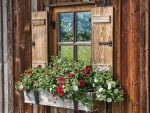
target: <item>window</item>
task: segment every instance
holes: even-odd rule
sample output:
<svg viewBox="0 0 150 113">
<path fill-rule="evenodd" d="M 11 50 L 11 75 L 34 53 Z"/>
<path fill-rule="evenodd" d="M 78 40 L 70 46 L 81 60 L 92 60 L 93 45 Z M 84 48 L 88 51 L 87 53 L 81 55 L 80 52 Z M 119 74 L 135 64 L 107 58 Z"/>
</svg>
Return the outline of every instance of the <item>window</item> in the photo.
<svg viewBox="0 0 150 113">
<path fill-rule="evenodd" d="M 87 11 L 84 11 L 80 12 L 62 12 L 58 14 L 58 19 L 59 23 L 58 28 L 59 28 L 58 37 L 58 52 L 60 55 L 69 59 L 79 60 L 79 61 L 81 60 L 85 62 L 90 62 L 91 56 L 91 22 L 90 20 L 91 16 L 91 12 Z"/>
</svg>

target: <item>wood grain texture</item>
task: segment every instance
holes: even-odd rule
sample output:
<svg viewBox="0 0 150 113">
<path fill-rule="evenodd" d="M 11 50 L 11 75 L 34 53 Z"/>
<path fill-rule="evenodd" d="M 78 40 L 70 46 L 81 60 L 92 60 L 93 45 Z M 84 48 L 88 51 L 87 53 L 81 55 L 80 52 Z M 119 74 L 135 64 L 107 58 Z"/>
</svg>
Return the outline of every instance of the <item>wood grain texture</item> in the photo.
<svg viewBox="0 0 150 113">
<path fill-rule="evenodd" d="M 148 50 L 147 52 L 146 47 L 148 47 L 149 43 L 148 39 L 149 35 L 148 30 L 149 32 L 149 28 L 144 26 L 148 26 L 146 25 L 149 24 L 149 21 L 145 21 L 149 19 L 149 16 L 145 16 L 146 12 L 150 9 L 146 9 L 149 7 L 148 1 L 145 1 L 139 0 L 135 2 L 135 1 L 126 0 L 122 0 L 122 27 L 121 47 L 122 49 L 121 56 L 122 65 L 120 66 L 125 68 L 122 68 L 122 81 L 123 85 L 126 90 L 126 99 L 123 105 L 122 113 L 127 113 L 125 112 L 132 113 L 147 113 L 146 109 L 147 110 L 149 109 L 148 105 L 149 101 L 148 96 L 148 90 L 145 86 L 150 83 L 145 79 L 149 77 L 148 72 L 149 74 L 148 68 L 149 62 L 148 57 L 150 57 L 145 55 L 148 55 Z M 124 21 L 123 20 L 126 19 L 126 22 Z M 128 9 L 128 10 L 125 9 L 129 8 Z"/>
<path fill-rule="evenodd" d="M 8 62 L 8 66 L 6 70 L 7 72 L 8 70 L 8 103 L 4 103 L 7 104 L 8 104 L 8 113 L 13 113 L 15 112 L 14 107 L 14 103 L 15 101 L 14 96 L 15 98 L 14 92 L 15 88 L 14 73 L 14 68 L 16 68 L 12 65 L 14 65 L 14 56 L 13 58 L 14 54 L 13 37 L 13 17 L 12 13 L 13 15 L 12 10 L 12 2 L 13 1 L 9 0 L 7 2 L 8 7 L 7 5 L 7 17 L 8 15 L 7 20 L 7 39 L 5 38 L 3 39 L 7 40 L 6 42 L 8 43 L 6 44 L 7 46 L 5 49 L 7 48 L 8 60 L 7 58 Z M 5 90 L 7 89 L 5 86 Z M 6 54 L 5 52 L 4 54 Z M 5 112 L 7 112 L 6 110 Z"/>
<path fill-rule="evenodd" d="M 2 13 L 2 9 L 1 11 L 2 7 L 2 1 L 0 1 L 0 113 L 3 113 L 4 111 L 4 96 L 3 91 L 4 93 L 4 87 L 3 89 L 4 85 L 3 87 L 4 82 L 3 71 L 3 41 L 2 43 L 3 39 L 3 35 L 2 30 L 3 32 L 2 27 L 2 16 L 3 18 Z"/>
<path fill-rule="evenodd" d="M 111 46 L 112 47 L 105 45 L 107 46 L 100 45 L 99 42 L 104 42 L 113 41 L 113 7 L 101 7 L 97 8 L 93 8 L 92 11 L 92 18 L 91 16 L 92 20 L 92 62 L 96 64 L 104 65 L 108 65 L 112 67 L 113 51 L 113 47 Z M 95 16 L 99 17 L 106 16 L 110 16 L 110 22 L 96 22 L 95 24 L 94 19 Z"/>
<path fill-rule="evenodd" d="M 41 11 L 37 12 L 33 12 L 32 15 L 32 42 L 36 43 L 33 45 L 32 46 L 32 66 L 36 66 L 36 65 L 40 64 L 44 65 L 42 64 L 48 63 L 48 35 L 47 20 L 47 12 L 45 11 Z"/>
<path fill-rule="evenodd" d="M 114 33 L 113 44 L 113 62 L 114 60 L 113 65 L 113 75 L 114 79 L 119 80 L 120 85 L 122 81 L 121 80 L 121 42 L 120 44 L 121 38 L 120 40 L 121 34 L 121 0 L 113 0 L 112 5 L 113 3 L 114 9 L 114 26 L 113 33 L 114 31 L 113 35 Z M 115 113 L 121 113 L 121 107 L 122 109 L 121 103 L 113 103 L 112 106 L 112 112 Z"/>
<path fill-rule="evenodd" d="M 105 46 L 99 45 L 99 42 L 107 42 L 111 40 L 112 42 L 113 40 L 113 7 L 100 7 L 98 8 L 93 8 L 92 11 L 92 18 L 91 16 L 92 20 L 92 62 L 96 64 L 105 65 L 111 66 L 112 68 L 113 62 L 113 45 L 112 47 L 108 46 Z M 99 22 L 97 23 L 93 22 L 93 17 L 95 16 L 110 16 L 111 21 L 107 23 Z M 95 104 L 95 106 L 98 112 L 106 113 L 105 112 L 106 108 L 104 107 L 106 107 L 104 103 L 98 102 L 100 103 Z M 103 107 L 100 107 L 101 105 Z M 97 107 L 98 105 L 99 107 Z"/>
<path fill-rule="evenodd" d="M 138 112 L 143 113 L 149 113 L 150 111 L 150 96 L 149 98 L 150 94 L 150 81 L 149 77 L 150 71 L 149 72 L 150 59 L 149 61 L 150 57 L 149 56 L 150 48 L 149 43 L 150 45 L 149 34 L 150 30 L 149 28 L 150 24 L 149 15 L 149 7 L 150 3 L 149 0 L 143 0 L 140 4 L 141 9 L 140 10 L 140 20 L 141 36 L 140 41 L 141 43 L 140 48 L 141 46 L 140 53 L 140 76 L 141 74 L 140 79 L 140 101 L 139 99 L 140 107 L 140 111 Z"/>
<path fill-rule="evenodd" d="M 133 13 L 132 6 L 132 1 L 128 0 L 124 1 L 122 0 L 122 4 L 123 4 L 121 11 L 122 9 L 122 18 L 121 22 L 122 26 L 120 27 L 122 27 L 121 36 L 121 65 L 122 69 L 121 67 L 122 80 L 122 84 L 125 90 L 125 94 L 126 94 L 124 103 L 123 104 L 122 113 L 127 113 L 125 112 L 132 113 L 133 113 L 133 108 L 132 104 L 131 95 L 135 91 L 132 91 L 132 83 L 133 81 L 131 80 L 133 75 L 132 74 L 132 68 L 134 68 L 134 62 L 132 62 L 133 58 L 133 56 L 135 54 L 131 54 L 134 53 L 133 46 L 134 47 L 132 39 L 133 39 L 132 34 L 133 30 L 132 25 L 132 16 L 131 14 Z M 128 10 L 125 9 L 129 8 L 128 9 Z M 123 20 L 126 19 L 126 21 Z"/>
<path fill-rule="evenodd" d="M 17 82 L 19 80 L 20 76 L 21 73 L 26 69 L 30 67 L 32 62 L 31 61 L 32 58 L 31 53 L 32 52 L 31 45 L 31 0 L 14 0 L 13 3 L 13 21 L 14 19 L 13 24 L 14 32 L 13 30 L 14 44 L 14 65 L 13 65 L 15 68 L 14 73 L 15 71 L 15 82 Z M 32 106 L 25 104 L 24 105 L 23 95 L 16 90 L 15 93 L 16 94 L 14 99 L 16 100 L 14 104 L 15 113 L 32 113 Z"/>
<path fill-rule="evenodd" d="M 44 1 L 47 1 L 45 0 L 37 0 L 37 11 L 43 11 L 44 9 Z"/>
</svg>

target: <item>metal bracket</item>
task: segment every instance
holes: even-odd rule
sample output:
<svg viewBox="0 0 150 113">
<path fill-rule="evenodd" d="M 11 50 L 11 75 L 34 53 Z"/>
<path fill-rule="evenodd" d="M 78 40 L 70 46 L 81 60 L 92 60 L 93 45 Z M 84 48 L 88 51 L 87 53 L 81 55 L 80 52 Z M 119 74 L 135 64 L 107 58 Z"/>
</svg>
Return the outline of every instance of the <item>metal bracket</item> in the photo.
<svg viewBox="0 0 150 113">
<path fill-rule="evenodd" d="M 51 25 L 55 30 L 55 23 L 56 25 L 55 21 L 49 20 L 49 25 Z"/>
<path fill-rule="evenodd" d="M 32 40 L 32 46 L 35 46 L 35 42 L 36 41 Z"/>
<path fill-rule="evenodd" d="M 38 91 L 34 91 L 35 103 L 35 104 L 39 104 L 39 92 Z"/>
<path fill-rule="evenodd" d="M 112 45 L 112 41 L 107 41 L 109 42 L 99 42 L 99 45 L 107 46 L 106 45 L 111 47 Z"/>
</svg>

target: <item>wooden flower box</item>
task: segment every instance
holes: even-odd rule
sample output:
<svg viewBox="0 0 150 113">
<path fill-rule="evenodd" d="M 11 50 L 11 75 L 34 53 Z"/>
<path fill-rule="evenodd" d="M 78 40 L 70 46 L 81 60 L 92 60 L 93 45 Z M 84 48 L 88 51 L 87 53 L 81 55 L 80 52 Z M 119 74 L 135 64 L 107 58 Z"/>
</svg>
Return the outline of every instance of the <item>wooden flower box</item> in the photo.
<svg viewBox="0 0 150 113">
<path fill-rule="evenodd" d="M 92 111 L 92 109 L 90 109 L 81 103 L 80 101 L 76 102 L 76 106 L 73 100 L 65 99 L 60 98 L 59 96 L 55 96 L 55 97 L 50 93 L 45 91 L 39 90 L 35 91 L 32 91 L 28 92 L 24 91 L 24 97 L 25 103 L 28 103 L 37 104 L 50 106 L 59 107 L 71 109 L 74 109 L 86 111 Z M 87 95 L 84 96 L 89 96 L 89 98 L 92 98 L 93 97 L 91 92 L 88 92 Z"/>
</svg>

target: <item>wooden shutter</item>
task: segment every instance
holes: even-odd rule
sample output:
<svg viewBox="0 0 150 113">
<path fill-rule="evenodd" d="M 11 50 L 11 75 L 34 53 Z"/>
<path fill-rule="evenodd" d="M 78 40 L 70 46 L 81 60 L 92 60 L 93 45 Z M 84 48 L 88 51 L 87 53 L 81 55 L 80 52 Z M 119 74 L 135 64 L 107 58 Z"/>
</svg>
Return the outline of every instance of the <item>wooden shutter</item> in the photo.
<svg viewBox="0 0 150 113">
<path fill-rule="evenodd" d="M 32 66 L 36 66 L 36 65 L 40 64 L 44 65 L 42 64 L 48 63 L 48 29 L 47 24 L 48 26 L 47 21 L 47 12 L 45 11 L 39 11 L 37 12 L 32 12 Z"/>
<path fill-rule="evenodd" d="M 112 63 L 113 57 L 113 44 L 111 46 L 111 41 L 113 42 L 113 7 L 109 6 L 110 7 L 101 7 L 93 8 L 92 11 L 92 62 L 101 66 L 111 66 L 112 68 L 113 61 Z M 107 42 L 109 42 L 108 44 L 107 46 Z"/>
</svg>

